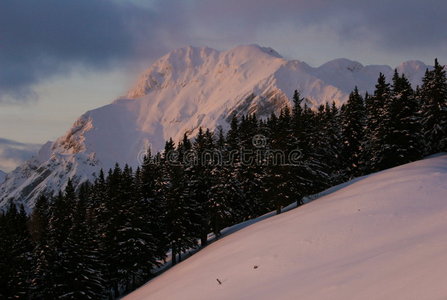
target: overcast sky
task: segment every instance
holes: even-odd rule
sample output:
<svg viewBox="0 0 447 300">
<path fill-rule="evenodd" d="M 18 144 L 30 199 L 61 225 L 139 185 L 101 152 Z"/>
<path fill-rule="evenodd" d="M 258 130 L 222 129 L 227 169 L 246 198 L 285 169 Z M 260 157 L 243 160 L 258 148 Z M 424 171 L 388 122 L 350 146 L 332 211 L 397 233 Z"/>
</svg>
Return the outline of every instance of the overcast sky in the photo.
<svg viewBox="0 0 447 300">
<path fill-rule="evenodd" d="M 38 0 L 0 0 L 0 137 L 27 143 L 42 143 L 62 135 L 76 118 L 86 110 L 108 103 L 126 91 L 141 71 L 155 59 L 171 50 L 188 45 L 213 47 L 224 51 L 240 44 L 258 44 L 272 47 L 285 57 L 302 60 L 316 66 L 334 58 L 345 57 L 366 64 L 388 64 L 393 67 L 405 60 L 418 59 L 430 65 L 436 56 L 443 64 L 447 63 L 447 0 L 377 0 L 373 1 L 353 0 L 166 0 Z"/>
</svg>

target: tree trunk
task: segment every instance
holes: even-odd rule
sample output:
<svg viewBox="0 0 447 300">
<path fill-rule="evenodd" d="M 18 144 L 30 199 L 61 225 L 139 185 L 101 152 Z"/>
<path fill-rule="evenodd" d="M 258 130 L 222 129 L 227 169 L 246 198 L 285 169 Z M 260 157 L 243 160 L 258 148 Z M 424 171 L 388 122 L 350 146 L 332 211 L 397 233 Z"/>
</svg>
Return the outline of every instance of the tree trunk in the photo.
<svg viewBox="0 0 447 300">
<path fill-rule="evenodd" d="M 119 295 L 119 291 L 118 284 L 119 283 L 115 282 L 113 284 L 113 292 L 112 299 L 117 299 Z"/>
<path fill-rule="evenodd" d="M 177 263 L 176 260 L 176 253 L 177 255 L 176 251 L 176 248 L 174 247 L 172 247 L 172 251 L 171 255 L 172 259 L 172 266 L 173 266 Z"/>
<path fill-rule="evenodd" d="M 276 211 L 276 213 L 277 215 L 281 213 L 281 207 L 282 206 L 278 205 Z"/>
<path fill-rule="evenodd" d="M 201 237 L 201 246 L 202 248 L 206 246 L 207 246 L 208 242 L 207 238 L 208 234 L 207 233 L 203 233 Z"/>
</svg>

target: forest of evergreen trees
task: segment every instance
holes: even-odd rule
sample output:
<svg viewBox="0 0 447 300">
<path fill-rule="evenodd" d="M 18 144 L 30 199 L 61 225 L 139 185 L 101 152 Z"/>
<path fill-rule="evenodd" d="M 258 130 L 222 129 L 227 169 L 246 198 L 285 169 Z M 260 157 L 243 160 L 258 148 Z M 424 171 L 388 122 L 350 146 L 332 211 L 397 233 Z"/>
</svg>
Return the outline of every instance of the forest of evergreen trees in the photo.
<svg viewBox="0 0 447 300">
<path fill-rule="evenodd" d="M 293 107 L 283 107 L 279 115 L 272 114 L 267 120 L 261 120 L 252 115 L 232 118 L 229 132 L 201 130 L 192 142 L 186 134 L 177 144 L 171 139 L 167 142 L 164 151 L 153 155 L 148 152 L 142 165 L 135 170 L 117 165 L 105 175 L 102 170 L 95 182 L 82 184 L 76 191 L 71 181 L 56 197 L 40 196 L 30 216 L 13 203 L 0 216 L 0 299 L 114 299 L 134 289 L 152 277 L 159 266 L 165 263 L 168 253 L 172 253 L 172 265 L 181 260 L 181 254 L 193 248 L 206 246 L 208 233 L 213 233 L 218 237 L 223 228 L 256 217 L 272 210 L 280 212 L 283 207 L 294 202 L 299 206 L 303 198 L 355 177 L 414 161 L 430 154 L 447 151 L 447 83 L 445 69 L 436 60 L 434 69 L 426 72 L 422 86 L 414 91 L 406 77 L 395 72 L 391 85 L 380 75 L 373 95 L 361 96 L 356 87 L 345 105 L 326 104 L 312 111 L 297 91 L 293 96 Z"/>
</svg>

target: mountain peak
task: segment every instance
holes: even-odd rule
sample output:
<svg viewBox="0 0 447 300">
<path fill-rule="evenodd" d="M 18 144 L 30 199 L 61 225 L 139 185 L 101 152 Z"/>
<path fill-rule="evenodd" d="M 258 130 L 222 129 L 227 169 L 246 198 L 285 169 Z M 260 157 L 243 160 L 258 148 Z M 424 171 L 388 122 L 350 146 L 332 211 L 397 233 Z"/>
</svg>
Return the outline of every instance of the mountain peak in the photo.
<svg viewBox="0 0 447 300">
<path fill-rule="evenodd" d="M 399 73 L 405 73 L 409 71 L 409 70 L 413 70 L 419 72 L 425 72 L 426 68 L 427 70 L 427 65 L 426 65 L 422 62 L 418 60 L 408 60 L 410 61 L 406 61 L 398 65 L 396 68 L 397 69 Z"/>
<path fill-rule="evenodd" d="M 344 58 L 339 58 L 330 61 L 320 66 L 319 68 L 325 70 L 329 70 L 329 69 L 333 70 L 342 71 L 347 70 L 353 72 L 360 70 L 365 67 L 362 64 L 356 61 L 351 60 Z"/>
<path fill-rule="evenodd" d="M 127 97 L 132 99 L 141 97 L 149 93 L 150 91 L 162 88 L 171 82 L 177 79 L 176 73 L 188 70 L 193 70 L 199 66 L 211 60 L 213 60 L 220 54 L 217 50 L 207 47 L 198 47 L 189 46 L 181 48 L 175 49 L 154 62 L 151 67 L 144 72 L 139 78 L 135 86 L 128 92 Z"/>
<path fill-rule="evenodd" d="M 247 45 L 241 45 L 234 48 L 230 50 L 228 50 L 228 52 L 241 55 L 245 55 L 250 54 L 250 55 L 265 54 L 277 58 L 283 58 L 277 51 L 270 47 L 263 47 L 257 44 L 249 44 Z"/>
<path fill-rule="evenodd" d="M 208 47 L 203 47 L 187 46 L 181 48 L 175 49 L 164 56 L 158 61 L 164 61 L 175 62 L 176 60 L 185 61 L 191 64 L 193 64 L 197 62 L 201 59 L 205 58 L 212 55 L 218 51 Z"/>
<path fill-rule="evenodd" d="M 260 46 L 255 44 L 249 45 L 242 45 L 226 51 L 220 51 L 207 47 L 197 47 L 189 46 L 177 49 L 170 52 L 158 60 L 148 69 L 140 77 L 135 86 L 128 92 L 127 97 L 131 99 L 143 97 L 152 91 L 175 85 L 186 85 L 197 73 L 209 74 L 215 71 L 216 65 L 219 72 L 223 72 L 223 68 L 244 69 L 252 69 L 254 65 L 259 69 L 264 63 L 268 65 L 271 63 L 278 65 L 284 62 L 283 58 L 274 49 Z"/>
</svg>

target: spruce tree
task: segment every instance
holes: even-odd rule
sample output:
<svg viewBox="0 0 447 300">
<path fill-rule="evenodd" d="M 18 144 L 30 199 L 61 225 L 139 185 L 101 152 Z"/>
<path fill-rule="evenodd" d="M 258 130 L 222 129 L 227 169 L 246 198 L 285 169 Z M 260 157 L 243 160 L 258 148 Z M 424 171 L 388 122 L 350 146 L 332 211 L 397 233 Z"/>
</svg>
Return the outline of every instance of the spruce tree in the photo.
<svg viewBox="0 0 447 300">
<path fill-rule="evenodd" d="M 151 153 L 150 149 L 149 149 L 144 159 L 140 174 L 140 195 L 142 198 L 143 204 L 146 208 L 143 212 L 142 220 L 145 224 L 145 231 L 151 235 L 152 242 L 151 243 L 155 248 L 153 249 L 152 258 L 148 259 L 148 264 L 152 267 L 158 266 L 160 261 L 165 260 L 168 249 L 168 240 L 166 236 L 166 229 L 164 216 L 166 211 L 161 194 L 160 185 L 159 186 L 161 171 L 162 169 L 159 162 Z"/>
<path fill-rule="evenodd" d="M 393 77 L 392 93 L 391 100 L 387 101 L 382 118 L 382 126 L 384 126 L 382 140 L 382 147 L 380 150 L 380 155 L 379 168 L 382 169 L 404 164 L 421 158 L 421 150 L 422 148 L 418 112 L 419 108 L 419 104 L 415 96 L 411 85 L 405 75 L 399 76 L 396 70 Z"/>
<path fill-rule="evenodd" d="M 420 94 L 422 102 L 422 119 L 423 131 L 422 131 L 426 147 L 425 154 L 431 154 L 443 151 L 447 151 L 447 85 L 446 72 L 443 66 L 435 58 L 435 65 L 432 71 L 427 70 L 423 79 L 423 84 L 421 88 Z"/>
<path fill-rule="evenodd" d="M 221 127 L 218 132 L 218 136 L 216 142 L 215 149 L 220 156 L 215 158 L 214 163 L 211 167 L 211 186 L 209 194 L 209 197 L 211 213 L 210 220 L 211 218 L 211 229 L 217 239 L 220 235 L 220 231 L 227 226 L 232 225 L 234 221 L 234 215 L 236 215 L 234 209 L 241 198 L 241 188 L 237 179 L 231 175 L 234 165 L 225 163 L 228 158 L 228 152 L 226 140 Z"/>
<path fill-rule="evenodd" d="M 171 139 L 166 143 L 162 159 L 162 166 L 160 182 L 162 196 L 161 200 L 165 208 L 166 235 L 169 241 L 169 245 L 171 249 L 173 265 L 177 263 L 177 256 L 181 260 L 181 253 L 195 246 L 196 241 L 192 233 L 195 232 L 192 215 L 194 213 L 192 205 L 188 202 L 189 196 L 186 192 L 186 186 L 184 174 L 184 169 L 178 159 L 174 159 L 177 155 L 177 150 L 173 141 Z"/>
<path fill-rule="evenodd" d="M 41 195 L 37 200 L 34 208 L 31 214 L 30 218 L 29 225 L 31 236 L 34 242 L 34 243 L 38 243 L 45 235 L 48 228 L 49 216 L 50 216 L 49 207 L 49 203 L 48 199 L 45 195 Z"/>
<path fill-rule="evenodd" d="M 292 118 L 290 111 L 287 106 L 281 112 L 279 118 L 272 116 L 267 122 L 269 129 L 269 141 L 268 148 L 266 152 L 266 171 L 264 179 L 265 185 L 265 197 L 271 200 L 271 205 L 275 208 L 278 215 L 284 206 L 288 205 L 296 199 L 301 199 L 300 193 L 305 193 L 303 187 L 305 183 L 302 176 L 307 170 L 306 164 L 289 161 L 291 151 L 302 151 L 301 138 L 305 131 L 294 132 Z M 304 109 L 301 118 L 304 129 L 305 119 L 304 115 L 309 114 Z"/>
<path fill-rule="evenodd" d="M 38 199 L 31 215 L 30 220 L 30 230 L 32 238 L 34 242 L 33 255 L 33 273 L 31 281 L 31 288 L 32 294 L 44 297 L 46 288 L 45 285 L 46 274 L 45 273 L 48 269 L 47 262 L 48 264 L 47 253 L 51 252 L 48 250 L 49 243 L 48 232 L 49 228 L 48 226 L 51 212 L 50 211 L 48 198 L 42 194 Z"/>
<path fill-rule="evenodd" d="M 61 299 L 97 299 L 102 297 L 105 290 L 102 274 L 101 272 L 102 268 L 96 240 L 88 225 L 87 218 L 87 205 L 85 196 L 76 200 L 74 209 L 71 218 L 72 225 L 68 234 L 67 239 L 63 248 L 64 254 L 64 265 L 66 280 L 66 287 L 63 295 L 59 295 Z"/>
<path fill-rule="evenodd" d="M 247 115 L 242 118 L 239 128 L 239 139 L 240 159 L 239 164 L 235 164 L 238 181 L 244 195 L 244 201 L 241 201 L 237 209 L 240 211 L 239 215 L 243 220 L 250 219 L 266 212 L 264 203 L 265 199 L 262 191 L 264 190 L 263 179 L 263 175 L 262 154 L 265 149 L 267 138 L 260 130 L 258 121 L 256 115 Z"/>
<path fill-rule="evenodd" d="M 361 174 L 360 165 L 361 167 L 362 142 L 364 137 L 364 127 L 365 113 L 363 99 L 356 87 L 353 92 L 349 95 L 349 98 L 346 104 L 342 109 L 342 141 L 343 145 L 342 154 L 342 159 L 345 163 L 345 168 L 347 175 L 351 178 Z"/>
<path fill-rule="evenodd" d="M 0 252 L 0 296 L 5 299 L 28 299 L 29 295 L 30 280 L 32 268 L 32 247 L 31 238 L 27 226 L 28 219 L 23 206 L 18 210 L 15 204 L 11 201 L 6 213 L 0 215 L 0 235 L 1 239 Z"/>
<path fill-rule="evenodd" d="M 192 228 L 195 228 L 196 234 L 200 241 L 202 247 L 206 246 L 208 233 L 212 232 L 211 225 L 211 212 L 212 204 L 210 200 L 210 190 L 212 186 L 211 170 L 212 170 L 214 143 L 212 135 L 208 130 L 205 133 L 200 127 L 198 134 L 192 146 L 197 159 L 194 163 L 186 166 L 185 179 L 185 194 L 189 206 L 184 208 L 189 210 L 192 217 Z"/>
<path fill-rule="evenodd" d="M 345 180 L 346 176 L 343 169 L 342 156 L 342 152 L 343 146 L 342 141 L 341 120 L 340 111 L 334 102 L 332 102 L 332 105 L 327 104 L 325 108 L 325 126 L 324 131 L 325 137 L 325 141 L 324 143 L 327 150 L 325 156 L 325 164 L 328 168 L 328 172 L 330 175 L 329 181 L 329 185 L 332 186 L 342 182 Z"/>
<path fill-rule="evenodd" d="M 122 263 L 120 259 L 119 250 L 119 245 L 120 237 L 119 230 L 122 224 L 124 218 L 120 204 L 122 192 L 121 190 L 122 186 L 121 181 L 122 175 L 122 171 L 118 164 L 116 164 L 113 170 L 109 170 L 105 184 L 106 194 L 98 210 L 98 218 L 100 221 L 99 227 L 100 238 L 99 242 L 101 255 L 101 259 L 104 263 L 103 275 L 105 280 L 107 283 L 107 287 L 111 297 L 118 297 L 120 294 L 119 286 L 123 279 L 122 273 L 120 267 Z"/>
</svg>

